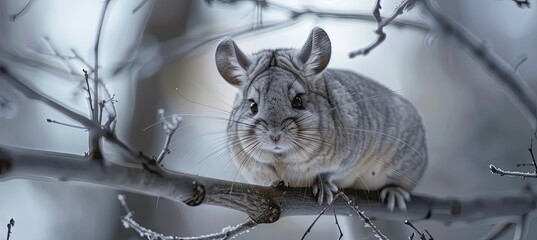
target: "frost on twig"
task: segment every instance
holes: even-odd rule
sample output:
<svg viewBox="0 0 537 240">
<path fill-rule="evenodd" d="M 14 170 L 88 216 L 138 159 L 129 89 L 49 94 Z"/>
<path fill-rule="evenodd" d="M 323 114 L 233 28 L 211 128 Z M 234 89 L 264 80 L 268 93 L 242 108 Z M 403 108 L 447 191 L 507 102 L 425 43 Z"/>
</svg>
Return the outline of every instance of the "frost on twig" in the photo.
<svg viewBox="0 0 537 240">
<path fill-rule="evenodd" d="M 400 15 L 402 15 L 405 10 L 409 10 L 414 7 L 416 0 L 405 0 L 397 7 L 392 15 L 388 18 L 383 19 L 380 13 L 381 5 L 381 0 L 376 0 L 375 5 L 373 9 L 372 15 L 373 15 L 377 23 L 377 29 L 374 31 L 377 36 L 376 40 L 368 46 L 358 50 L 350 52 L 349 55 L 350 59 L 360 55 L 368 55 L 370 51 L 371 51 L 380 45 L 386 38 L 386 33 L 384 32 L 384 28 Z"/>
<path fill-rule="evenodd" d="M 343 198 L 351 209 L 358 214 L 358 215 L 362 220 L 364 222 L 365 226 L 371 228 L 377 238 L 382 240 L 386 240 L 388 239 L 372 222 L 364 213 L 364 212 L 359 209 L 355 206 L 353 202 L 344 192 L 341 191 L 336 194 L 331 202 L 325 207 L 322 210 L 317 216 L 312 223 L 305 232 L 300 240 L 304 240 L 307 235 L 311 230 L 320 217 L 325 213 L 328 208 L 332 207 L 338 198 Z M 343 235 L 340 228 L 336 217 L 336 224 L 340 233 L 339 238 L 340 240 Z M 334 214 L 335 217 L 335 211 Z"/>
<path fill-rule="evenodd" d="M 125 196 L 119 193 L 118 199 L 126 212 L 126 214 L 120 218 L 125 228 L 130 228 L 136 231 L 140 236 L 145 238 L 149 240 L 209 240 L 226 239 L 230 239 L 235 237 L 244 233 L 248 233 L 250 229 L 254 228 L 257 224 L 251 219 L 234 227 L 226 227 L 221 231 L 223 232 L 206 235 L 195 237 L 189 237 L 167 236 L 163 234 L 155 232 L 152 230 L 144 227 L 138 223 L 133 219 L 134 215 L 134 212 L 130 210 L 126 202 Z"/>
<path fill-rule="evenodd" d="M 166 155 L 170 153 L 169 145 L 174 134 L 178 128 L 182 121 L 182 119 L 179 115 L 175 114 L 165 117 L 164 114 L 165 113 L 164 109 L 159 109 L 158 112 L 159 117 L 166 136 L 165 142 L 162 149 L 160 153 L 156 159 L 156 163 L 158 164 L 162 164 L 162 161 Z"/>
<path fill-rule="evenodd" d="M 11 236 L 12 232 L 12 228 L 13 228 L 15 224 L 15 220 L 13 218 L 11 219 L 10 220 L 7 225 L 8 230 L 7 232 L 7 236 L 6 240 L 9 240 Z"/>
<path fill-rule="evenodd" d="M 504 170 L 495 166 L 496 165 L 490 164 L 489 167 L 490 171 L 494 174 L 497 174 L 501 176 L 519 177 L 526 178 L 537 178 L 537 163 L 534 156 L 533 149 L 533 138 L 530 142 L 530 146 L 528 150 L 532 159 L 532 163 L 528 164 L 529 163 L 517 164 L 518 167 L 531 165 L 535 169 L 534 172 L 526 172 L 514 171 Z"/>
</svg>

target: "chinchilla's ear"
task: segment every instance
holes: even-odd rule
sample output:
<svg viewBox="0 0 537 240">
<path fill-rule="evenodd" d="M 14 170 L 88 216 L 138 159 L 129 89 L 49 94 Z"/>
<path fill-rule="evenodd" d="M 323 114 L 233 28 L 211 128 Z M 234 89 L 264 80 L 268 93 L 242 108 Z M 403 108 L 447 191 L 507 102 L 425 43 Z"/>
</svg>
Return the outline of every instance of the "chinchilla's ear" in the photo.
<svg viewBox="0 0 537 240">
<path fill-rule="evenodd" d="M 299 61 L 304 65 L 302 70 L 305 76 L 309 76 L 318 74 L 322 72 L 327 66 L 330 60 L 331 54 L 331 43 L 329 38 L 326 32 L 322 29 L 316 26 L 312 31 L 309 37 L 303 47 L 299 50 L 298 57 Z"/>
<path fill-rule="evenodd" d="M 251 63 L 250 59 L 240 50 L 236 44 L 230 37 L 226 37 L 218 46 L 216 50 L 215 57 L 217 68 L 222 77 L 228 82 L 232 85 L 236 87 L 241 87 L 246 83 L 247 79 L 247 71 Z"/>
</svg>

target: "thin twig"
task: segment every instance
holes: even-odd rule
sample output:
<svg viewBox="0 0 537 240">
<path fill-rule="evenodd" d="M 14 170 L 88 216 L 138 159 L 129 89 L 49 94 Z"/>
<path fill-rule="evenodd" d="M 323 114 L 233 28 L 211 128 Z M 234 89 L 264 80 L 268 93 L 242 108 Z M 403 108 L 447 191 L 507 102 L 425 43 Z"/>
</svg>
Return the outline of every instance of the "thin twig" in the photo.
<svg viewBox="0 0 537 240">
<path fill-rule="evenodd" d="M 94 109 L 93 103 L 92 100 L 92 96 L 90 87 L 89 82 L 89 76 L 87 70 L 83 69 L 85 82 L 86 84 L 86 88 L 88 100 L 89 101 L 90 113 L 93 113 Z"/>
<path fill-rule="evenodd" d="M 97 108 L 99 100 L 99 85 L 98 87 L 99 81 L 99 49 L 100 41 L 102 33 L 102 29 L 104 24 L 104 20 L 106 15 L 108 6 L 110 2 L 110 0 L 106 0 L 104 3 L 103 9 L 102 9 L 98 27 L 95 43 L 94 50 L 94 95 L 93 104 L 94 108 L 92 114 L 92 119 L 94 122 L 98 122 L 99 117 L 99 113 Z"/>
<path fill-rule="evenodd" d="M 6 240 L 9 240 L 11 236 L 12 232 L 12 228 L 13 228 L 15 224 L 15 220 L 13 218 L 8 222 L 7 227 L 8 229 L 7 236 Z"/>
<path fill-rule="evenodd" d="M 27 4 L 18 12 L 14 14 L 10 14 L 10 16 L 9 17 L 11 22 L 17 21 L 16 20 L 27 12 L 34 1 L 35 0 L 29 0 Z"/>
<path fill-rule="evenodd" d="M 136 151 L 132 149 L 125 143 L 119 139 L 117 137 L 114 132 L 102 128 L 98 123 L 94 122 L 86 117 L 75 112 L 71 109 L 60 104 L 45 94 L 31 88 L 23 83 L 13 75 L 4 67 L 0 65 L 0 75 L 6 76 L 4 78 L 16 88 L 21 91 L 24 95 L 30 99 L 34 99 L 42 102 L 81 124 L 89 130 L 94 132 L 96 139 L 100 137 L 104 137 L 134 158 L 139 160 L 145 169 L 152 173 L 158 174 L 159 170 L 155 163 L 154 159 L 141 152 Z"/>
<path fill-rule="evenodd" d="M 338 240 L 341 240 L 343 236 L 343 234 L 340 226 L 338 220 L 337 215 L 335 209 L 336 208 L 332 208 L 333 210 L 333 214 L 335 219 L 335 223 L 338 229 L 339 233 L 339 235 Z"/>
<path fill-rule="evenodd" d="M 373 15 L 377 23 L 377 29 L 374 31 L 377 36 L 376 40 L 372 43 L 366 47 L 349 53 L 349 58 L 353 58 L 360 55 L 364 56 L 369 54 L 372 50 L 379 46 L 386 38 L 386 33 L 384 32 L 384 28 L 399 16 L 403 14 L 404 10 L 406 10 L 409 5 L 414 4 L 415 0 L 405 0 L 399 5 L 391 16 L 387 19 L 383 19 L 380 13 L 381 5 L 381 0 L 376 0 L 375 5 L 373 9 L 372 15 Z"/>
<path fill-rule="evenodd" d="M 515 71 L 519 70 L 517 69 L 529 58 L 525 55 L 524 55 L 520 57 L 519 58 L 515 63 L 513 66 L 513 70 Z"/>
<path fill-rule="evenodd" d="M 358 214 L 367 227 L 371 228 L 372 230 L 379 239 L 386 240 L 388 239 L 372 222 L 363 212 L 354 206 L 353 201 L 343 192 L 341 191 L 336 194 L 331 202 L 325 207 L 322 210 L 317 216 L 309 227 L 303 235 L 301 239 L 302 240 L 304 240 L 306 236 L 311 230 L 320 217 L 324 214 L 329 207 L 333 207 L 334 204 L 339 197 L 343 198 L 351 209 Z M 339 224 L 338 227 L 339 229 Z M 342 235 L 341 231 L 340 232 Z"/>
<path fill-rule="evenodd" d="M 480 239 L 485 240 L 494 240 L 499 239 L 515 226 L 515 224 L 513 223 L 503 223 L 505 224 L 500 224 L 496 226 L 492 229 L 482 238 Z"/>
<path fill-rule="evenodd" d="M 227 227 L 222 230 L 222 232 L 195 237 L 187 237 L 167 236 L 163 234 L 155 232 L 150 229 L 144 227 L 138 223 L 133 219 L 135 213 L 129 209 L 124 195 L 118 194 L 118 199 L 126 212 L 126 214 L 120 218 L 125 228 L 130 228 L 134 230 L 142 237 L 153 240 L 217 240 L 230 239 L 247 232 L 251 229 L 258 225 L 251 219 L 234 227 Z"/>
<path fill-rule="evenodd" d="M 169 145 L 174 134 L 178 128 L 182 121 L 182 119 L 179 115 L 175 114 L 165 118 L 164 113 L 165 113 L 163 109 L 159 109 L 158 112 L 159 117 L 166 136 L 165 142 L 159 155 L 156 159 L 156 163 L 160 165 L 165 156 L 166 155 L 170 153 Z"/>
<path fill-rule="evenodd" d="M 99 112 L 100 110 L 99 117 L 99 123 L 102 123 L 102 118 L 104 109 L 105 109 L 107 104 L 110 103 L 113 107 L 114 103 L 117 103 L 117 100 L 113 99 L 115 98 L 115 95 L 112 95 L 109 99 L 105 100 L 103 100 L 100 102 L 99 103 Z M 108 130 L 109 130 L 110 126 L 108 125 L 110 125 L 109 121 L 111 121 L 110 119 L 115 120 L 115 114 L 110 114 L 112 113 L 108 112 L 109 118 L 109 120 L 107 122 L 103 127 Z M 112 115 L 114 116 L 109 116 Z"/>
<path fill-rule="evenodd" d="M 87 128 L 94 131 L 100 132 L 100 126 L 96 123 L 90 120 L 86 117 L 82 115 L 77 113 L 65 106 L 59 103 L 43 93 L 35 90 L 23 83 L 8 71 L 4 66 L 0 66 L 0 75 L 6 76 L 4 79 L 11 83 L 12 87 L 13 86 L 23 93 L 28 98 L 40 101 L 49 106 L 57 110 L 66 116 L 78 122 Z"/>
<path fill-rule="evenodd" d="M 47 122 L 56 124 L 69 127 L 74 128 L 87 130 L 87 128 L 82 126 L 75 125 L 61 122 L 48 118 L 46 120 Z"/>
<path fill-rule="evenodd" d="M 537 163 L 534 156 L 533 151 L 533 147 L 532 142 L 533 144 L 533 139 L 531 139 L 530 142 L 530 146 L 528 150 L 532 159 L 532 163 L 531 165 L 534 167 L 535 171 L 533 172 L 526 172 L 514 171 L 504 170 L 497 167 L 492 164 L 489 165 L 489 168 L 492 173 L 497 174 L 501 176 L 520 177 L 525 178 L 537 178 Z M 530 165 L 528 164 L 518 164 L 515 166 L 525 166 Z"/>
<path fill-rule="evenodd" d="M 353 202 L 344 192 L 340 192 L 342 197 L 353 210 L 357 213 L 367 226 L 371 228 L 378 238 L 383 240 L 387 240 L 388 238 L 384 235 L 382 233 L 372 222 L 365 214 L 354 206 Z"/>
<path fill-rule="evenodd" d="M 528 178 L 537 178 L 537 173 L 533 172 L 524 172 L 514 171 L 504 170 L 492 164 L 489 165 L 489 171 L 490 169 L 491 173 L 500 175 L 501 176 L 517 177 Z"/>
<path fill-rule="evenodd" d="M 145 6 L 148 1 L 149 0 L 142 0 L 132 11 L 133 15 L 134 14 L 138 11 L 144 6 Z"/>
<path fill-rule="evenodd" d="M 93 51 L 94 49 L 93 84 L 93 88 L 92 105 L 91 103 L 92 110 L 90 115 L 93 122 L 101 127 L 100 118 L 100 112 L 98 107 L 99 105 L 99 81 L 100 83 L 99 74 L 99 51 L 100 41 L 103 29 L 104 22 L 109 4 L 111 0 L 105 0 L 101 13 L 99 20 L 95 39 L 96 38 Z M 103 163 L 103 155 L 101 151 L 101 136 L 103 135 L 98 133 L 92 129 L 89 129 L 89 135 L 88 133 L 89 142 L 89 154 L 90 158 L 98 162 Z"/>
<path fill-rule="evenodd" d="M 322 209 L 320 213 L 318 214 L 314 220 L 306 230 L 301 238 L 301 240 L 304 240 L 308 233 L 310 233 L 313 227 L 320 218 L 326 211 L 326 210 L 332 206 L 338 197 L 340 197 L 338 193 L 330 203 Z"/>
<path fill-rule="evenodd" d="M 101 101 L 103 109 L 102 108 L 100 113 L 101 117 L 99 121 L 100 123 L 102 119 L 102 110 L 105 109 L 108 116 L 108 118 L 107 122 L 103 124 L 103 128 L 107 130 L 109 132 L 115 133 L 115 124 L 117 121 L 117 113 L 115 105 L 118 101 L 115 100 L 115 94 L 111 95 L 106 85 L 101 80 L 102 89 L 104 97 L 109 99 Z"/>
</svg>

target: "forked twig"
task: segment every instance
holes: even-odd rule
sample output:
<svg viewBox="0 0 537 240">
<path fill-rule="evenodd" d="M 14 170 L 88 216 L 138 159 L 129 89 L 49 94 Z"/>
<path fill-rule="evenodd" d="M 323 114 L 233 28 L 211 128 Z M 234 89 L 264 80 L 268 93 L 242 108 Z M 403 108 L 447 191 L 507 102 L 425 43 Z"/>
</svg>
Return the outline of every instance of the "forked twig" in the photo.
<svg viewBox="0 0 537 240">
<path fill-rule="evenodd" d="M 317 216 L 309 227 L 303 235 L 301 239 L 302 240 L 304 240 L 306 236 L 311 230 L 320 217 L 325 213 L 328 208 L 333 207 L 333 206 L 337 199 L 341 197 L 342 198 L 346 201 L 348 206 L 358 214 L 367 227 L 370 227 L 375 234 L 375 236 L 382 240 L 388 240 L 388 238 L 383 234 L 382 233 L 362 211 L 355 207 L 352 200 L 343 192 L 338 192 L 334 197 L 332 201 L 325 207 L 322 210 Z M 340 238 L 342 237 L 342 233 L 340 228 Z M 339 229 L 339 225 L 336 219 L 336 224 L 337 224 Z"/>
<path fill-rule="evenodd" d="M 360 55 L 364 56 L 369 54 L 372 50 L 379 46 L 386 38 L 386 33 L 384 32 L 384 28 L 400 15 L 402 15 L 404 11 L 408 9 L 415 4 L 415 0 L 405 0 L 397 7 L 392 15 L 388 19 L 383 19 L 380 13 L 381 5 L 381 0 L 376 0 L 375 5 L 373 9 L 372 15 L 373 15 L 377 23 L 377 29 L 374 31 L 377 36 L 376 40 L 366 47 L 349 53 L 349 57 L 353 58 Z"/>
<path fill-rule="evenodd" d="M 182 121 L 182 119 L 179 115 L 175 114 L 171 115 L 172 116 L 166 117 L 164 115 L 165 111 L 163 109 L 159 109 L 158 112 L 159 118 L 160 116 L 160 121 L 165 132 L 166 136 L 165 142 L 162 149 L 160 153 L 156 159 L 156 163 L 160 165 L 165 156 L 166 155 L 170 153 L 170 151 L 169 146 L 174 133 L 175 133 Z"/>
</svg>

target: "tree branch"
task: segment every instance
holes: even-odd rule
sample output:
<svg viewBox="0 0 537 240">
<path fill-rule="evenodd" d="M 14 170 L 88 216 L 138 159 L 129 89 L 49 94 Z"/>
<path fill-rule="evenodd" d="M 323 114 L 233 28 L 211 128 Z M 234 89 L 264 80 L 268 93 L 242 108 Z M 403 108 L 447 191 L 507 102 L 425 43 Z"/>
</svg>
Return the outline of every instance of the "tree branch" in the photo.
<svg viewBox="0 0 537 240">
<path fill-rule="evenodd" d="M 141 167 L 125 166 L 108 161 L 102 165 L 83 156 L 0 145 L 0 182 L 15 179 L 28 179 L 59 182 L 84 182 L 164 198 L 194 206 L 204 204 L 224 207 L 244 212 L 257 223 L 272 223 L 283 217 L 303 215 L 317 215 L 322 209 L 313 196 L 310 188 L 290 188 L 282 186 L 275 188 L 222 180 L 162 170 L 160 175 L 152 174 Z M 534 210 L 537 204 L 537 197 L 533 192 L 509 193 L 470 199 L 440 198 L 416 194 L 412 196 L 412 202 L 408 203 L 407 212 L 395 211 L 391 213 L 379 199 L 379 192 L 356 189 L 346 189 L 344 193 L 372 219 L 380 219 L 402 221 L 407 219 L 415 221 L 420 220 L 433 220 L 446 223 L 459 222 L 473 222 L 504 217 L 511 221 Z M 333 204 L 338 214 L 350 215 L 354 213 L 345 200 L 341 199 Z"/>
<path fill-rule="evenodd" d="M 423 8 L 434 22 L 437 30 L 445 35 L 449 41 L 456 45 L 460 46 L 462 51 L 466 53 L 470 56 L 485 69 L 502 85 L 513 102 L 522 112 L 537 135 L 537 95 L 531 89 L 524 78 L 516 71 L 515 67 L 508 63 L 488 47 L 475 35 L 461 25 L 444 14 L 433 0 L 421 0 Z"/>
</svg>

